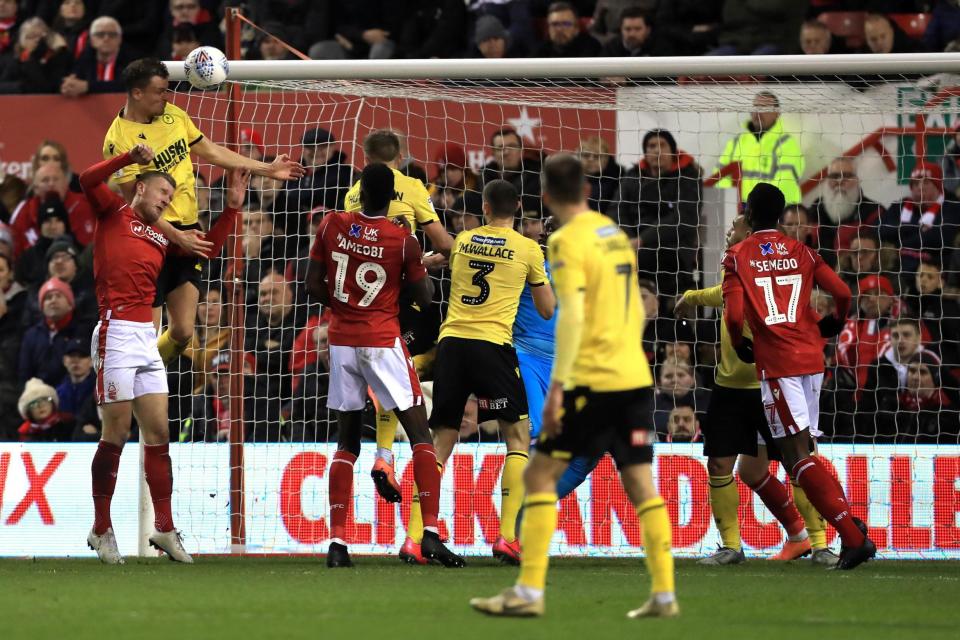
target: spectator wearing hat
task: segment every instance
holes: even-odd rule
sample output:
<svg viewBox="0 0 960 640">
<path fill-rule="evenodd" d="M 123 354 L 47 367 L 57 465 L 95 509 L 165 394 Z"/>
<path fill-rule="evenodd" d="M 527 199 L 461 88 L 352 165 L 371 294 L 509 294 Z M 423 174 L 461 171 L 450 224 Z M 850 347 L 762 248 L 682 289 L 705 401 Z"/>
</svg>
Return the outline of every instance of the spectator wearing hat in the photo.
<svg viewBox="0 0 960 640">
<path fill-rule="evenodd" d="M 60 383 L 66 374 L 66 370 L 63 365 L 63 358 L 68 344 L 75 338 L 89 342 L 93 327 L 78 322 L 74 315 L 75 302 L 72 290 L 68 284 L 56 278 L 51 278 L 40 289 L 38 298 L 43 316 L 42 320 L 28 328 L 24 334 L 20 349 L 18 373 L 22 382 L 38 376 L 47 384 L 54 385 Z"/>
<path fill-rule="evenodd" d="M 283 210 L 288 211 L 288 218 L 284 226 L 287 233 L 304 233 L 306 226 L 303 213 L 308 212 L 319 206 L 332 210 L 343 210 L 345 197 L 354 182 L 353 169 L 347 157 L 340 149 L 336 137 L 326 129 L 317 127 L 306 131 L 302 138 L 302 151 L 301 164 L 306 168 L 306 175 L 295 183 L 289 184 L 282 200 Z M 288 219 L 295 215 L 296 219 Z"/>
<path fill-rule="evenodd" d="M 29 284 L 27 301 L 23 317 L 24 326 L 29 326 L 41 320 L 42 316 L 38 296 L 40 287 L 50 278 L 57 278 L 70 286 L 74 296 L 75 316 L 81 324 L 95 325 L 98 317 L 98 306 L 90 272 L 79 266 L 77 250 L 71 240 L 62 238 L 52 243 L 45 255 L 46 263 L 45 270 L 40 279 Z"/>
<path fill-rule="evenodd" d="M 179 434 L 179 442 L 221 442 L 229 440 L 231 421 L 238 417 L 232 409 L 232 399 L 230 385 L 230 352 L 225 350 L 216 354 L 211 360 L 209 373 L 206 377 L 205 384 L 201 393 L 192 394 L 190 415 L 181 423 Z M 254 407 L 259 404 L 259 399 L 249 392 L 255 387 L 252 379 L 256 370 L 255 358 L 249 353 L 244 353 L 242 371 L 246 391 L 243 402 L 244 409 L 242 418 L 245 424 L 250 424 L 254 419 L 256 411 Z"/>
<path fill-rule="evenodd" d="M 0 441 L 12 439 L 18 424 L 16 406 L 20 391 L 21 380 L 18 375 L 19 353 L 21 341 L 24 332 L 22 318 L 27 294 L 23 286 L 14 279 L 12 259 L 8 254 L 0 254 Z"/>
<path fill-rule="evenodd" d="M 465 190 L 478 191 L 479 178 L 475 172 L 468 166 L 465 149 L 462 145 L 454 143 L 448 143 L 438 149 L 435 158 L 437 173 L 428 190 L 435 208 L 440 212 L 451 208 L 458 198 L 462 197 Z"/>
<path fill-rule="evenodd" d="M 34 243 L 21 253 L 17 262 L 17 279 L 22 283 L 29 286 L 46 281 L 47 261 L 47 252 L 54 243 L 61 240 L 73 244 L 73 239 L 69 222 L 69 217 L 62 204 L 57 198 L 53 197 L 43 204 L 38 213 L 38 234 Z"/>
<path fill-rule="evenodd" d="M 49 162 L 38 165 L 33 180 L 33 195 L 19 204 L 11 217 L 10 226 L 14 235 L 14 251 L 17 258 L 29 247 L 38 241 L 41 231 L 40 210 L 66 212 L 67 228 L 51 238 L 66 232 L 70 232 L 82 248 L 92 242 L 95 230 L 96 220 L 89 203 L 83 194 L 70 191 L 68 176 L 61 163 Z"/>
<path fill-rule="evenodd" d="M 619 36 L 611 39 L 603 45 L 600 55 L 606 57 L 636 57 L 665 56 L 673 54 L 673 47 L 664 39 L 660 37 L 659 30 L 655 27 L 652 13 L 638 7 L 630 7 L 623 10 L 620 15 L 619 26 Z"/>
<path fill-rule="evenodd" d="M 611 154 L 608 142 L 600 136 L 591 136 L 581 139 L 578 155 L 583 165 L 585 174 L 590 188 L 590 194 L 588 198 L 588 205 L 593 211 L 604 212 L 616 196 L 622 178 L 626 172 L 622 166 L 618 164 Z"/>
<path fill-rule="evenodd" d="M 66 97 L 77 97 L 88 94 L 107 93 L 118 93 L 125 90 L 120 78 L 121 72 L 130 60 L 124 47 L 122 29 L 118 21 L 108 16 L 100 16 L 91 23 L 89 33 L 89 46 L 85 48 L 75 62 L 71 73 L 62 80 L 60 87 L 60 94 Z"/>
<path fill-rule="evenodd" d="M 67 343 L 63 358 L 63 365 L 68 373 L 56 388 L 56 392 L 59 399 L 59 410 L 66 418 L 72 418 L 81 411 L 84 404 L 94 395 L 96 378 L 92 363 L 89 343 L 75 337 Z"/>
<path fill-rule="evenodd" d="M 862 227 L 877 227 L 884 209 L 881 205 L 865 196 L 853 159 L 848 157 L 838 157 L 830 162 L 827 173 L 823 182 L 820 195 L 811 206 L 811 218 L 816 226 L 815 241 L 821 255 L 831 267 L 836 268 L 838 261 L 838 253 L 849 249 L 852 241 Z"/>
<path fill-rule="evenodd" d="M 701 170 L 692 157 L 680 151 L 672 134 L 667 130 L 655 129 L 646 133 L 642 142 L 644 155 L 640 163 L 626 173 L 621 181 L 620 190 L 606 210 L 618 223 L 639 250 L 638 265 L 640 277 L 656 280 L 660 295 L 673 296 L 693 286 L 692 274 L 696 267 L 702 194 Z"/>
<path fill-rule="evenodd" d="M 595 57 L 599 55 L 602 47 L 599 41 L 581 28 L 580 18 L 575 6 L 569 2 L 552 2 L 547 9 L 547 40 L 541 44 L 535 53 L 535 57 L 556 58 Z"/>
<path fill-rule="evenodd" d="M 870 275 L 861 279 L 858 284 L 858 313 L 848 318 L 838 338 L 837 346 L 838 378 L 843 374 L 845 381 L 844 387 L 858 391 L 864 388 L 870 368 L 889 343 L 892 323 L 900 316 L 902 304 L 899 298 L 895 295 L 893 286 L 887 277 L 879 275 Z"/>
<path fill-rule="evenodd" d="M 514 40 L 509 32 L 504 26 L 500 19 L 493 15 L 482 15 L 476 21 L 474 33 L 474 44 L 469 57 L 493 59 L 525 57 L 526 52 L 522 45 Z"/>
<path fill-rule="evenodd" d="M 41 379 L 31 378 L 27 382 L 18 402 L 18 409 L 23 421 L 17 431 L 21 442 L 65 442 L 71 440 L 74 427 L 73 421 L 64 417 L 59 410 L 59 401 L 56 390 Z"/>
<path fill-rule="evenodd" d="M 902 289 L 908 287 L 921 261 L 928 258 L 942 263 L 943 257 L 942 252 L 945 247 L 952 247 L 960 225 L 960 204 L 953 201 L 945 201 L 943 189 L 943 176 L 941 166 L 921 160 L 911 172 L 909 196 L 891 205 L 880 218 L 880 238 L 900 248 L 901 276 L 904 280 Z"/>
</svg>

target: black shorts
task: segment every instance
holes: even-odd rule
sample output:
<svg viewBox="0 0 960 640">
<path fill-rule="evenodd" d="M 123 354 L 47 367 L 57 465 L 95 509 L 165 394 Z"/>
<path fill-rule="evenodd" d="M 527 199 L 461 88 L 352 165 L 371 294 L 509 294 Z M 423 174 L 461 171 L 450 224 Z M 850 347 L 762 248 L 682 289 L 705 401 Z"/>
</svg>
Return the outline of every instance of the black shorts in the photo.
<svg viewBox="0 0 960 640">
<path fill-rule="evenodd" d="M 460 428 L 466 402 L 471 394 L 477 395 L 479 411 L 487 418 L 495 418 L 510 423 L 514 423 L 528 417 L 527 400 L 519 372 L 519 366 L 515 350 L 511 345 L 504 344 L 498 345 L 484 340 L 445 337 L 439 343 L 434 364 L 433 408 L 430 418 L 430 428 Z"/>
<path fill-rule="evenodd" d="M 704 441 L 703 454 L 709 457 L 731 457 L 741 455 L 758 456 L 758 446 L 765 443 L 768 460 L 782 461 L 778 446 L 772 435 L 764 412 L 760 389 L 734 389 L 717 384 L 712 391 L 706 418 L 702 431 Z"/>
<path fill-rule="evenodd" d="M 592 391 L 586 387 L 578 387 L 564 393 L 562 425 L 561 434 L 551 439 L 542 430 L 536 444 L 536 450 L 552 457 L 568 461 L 575 457 L 597 458 L 610 451 L 619 469 L 634 464 L 650 464 L 653 460 L 653 443 L 656 438 L 653 421 L 653 389 L 649 387 L 621 391 L 603 392 Z"/>
<path fill-rule="evenodd" d="M 404 342 L 410 355 L 415 356 L 422 354 L 435 347 L 441 322 L 439 306 L 431 304 L 427 309 L 419 309 L 415 304 L 409 292 L 406 288 L 401 291 L 398 302 L 399 310 L 398 317 L 401 333 L 401 338 Z"/>
<path fill-rule="evenodd" d="M 164 305 L 167 296 L 170 292 L 178 288 L 183 284 L 189 282 L 199 291 L 201 290 L 202 263 L 200 258 L 193 256 L 172 255 L 168 254 L 165 259 L 158 278 L 155 298 L 152 306 L 156 308 Z M 183 225 L 172 223 L 175 228 L 183 230 L 201 229 L 199 223 L 188 225 Z"/>
</svg>

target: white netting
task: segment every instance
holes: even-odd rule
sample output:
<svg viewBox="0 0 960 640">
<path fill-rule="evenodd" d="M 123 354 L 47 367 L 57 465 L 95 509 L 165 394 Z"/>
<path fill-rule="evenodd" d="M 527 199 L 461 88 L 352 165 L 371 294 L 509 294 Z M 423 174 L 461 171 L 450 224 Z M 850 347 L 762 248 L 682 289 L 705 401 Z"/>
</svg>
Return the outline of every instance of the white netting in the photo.
<svg viewBox="0 0 960 640">
<path fill-rule="evenodd" d="M 933 556 L 946 553 L 935 535 L 912 540 L 902 527 L 932 527 L 948 468 L 945 455 L 957 456 L 960 399 L 950 371 L 960 367 L 960 314 L 953 294 L 960 285 L 954 248 L 960 217 L 960 155 L 952 132 L 960 107 L 951 77 L 876 76 L 866 73 L 825 76 L 655 79 L 389 80 L 250 81 L 241 83 L 234 118 L 242 138 L 267 157 L 283 153 L 303 158 L 302 136 L 321 128 L 320 142 L 335 138 L 328 164 L 312 168 L 313 190 L 291 184 L 275 196 L 252 191 L 246 222 L 244 269 L 232 273 L 227 259 L 210 263 L 200 300 L 237 282 L 246 292 L 242 315 L 225 304 L 220 324 L 205 329 L 202 305 L 197 334 L 206 338 L 206 349 L 181 360 L 172 406 L 184 442 L 224 441 L 227 417 L 237 419 L 224 381 L 206 373 L 231 332 L 242 332 L 252 374 L 245 376 L 244 411 L 246 441 L 243 471 L 247 549 L 271 551 L 324 550 L 327 507 L 325 470 L 334 449 L 335 427 L 325 408 L 326 369 L 315 339 L 322 333 L 319 307 L 307 299 L 302 285 L 311 233 L 311 210 L 343 208 L 343 196 L 363 163 L 362 140 L 372 129 L 391 128 L 406 138 L 404 170 L 425 178 L 443 222 L 451 232 L 479 223 L 478 192 L 484 180 L 502 175 L 518 184 L 523 196 L 524 217 L 517 225 L 534 236 L 545 211 L 539 198 L 539 167 L 546 154 L 579 150 L 589 163 L 610 156 L 602 172 L 591 163 L 592 204 L 617 220 L 637 244 L 641 276 L 653 282 L 658 292 L 658 317 L 650 319 L 644 341 L 659 380 L 655 421 L 662 441 L 670 441 L 667 424 L 673 406 L 690 403 L 704 421 L 720 339 L 716 312 L 704 309 L 699 320 L 684 325 L 672 321 L 673 302 L 684 289 L 716 284 L 725 231 L 738 208 L 737 187 L 718 189 L 714 172 L 723 170 L 719 186 L 764 175 L 808 207 L 794 230 L 822 251 L 856 293 L 863 278 L 875 275 L 894 295 L 856 297 L 847 332 L 827 349 L 828 372 L 822 400 L 823 452 L 836 468 L 858 513 L 876 527 L 892 528 L 884 554 Z M 458 449 L 445 474 L 442 513 L 457 549 L 480 554 L 496 534 L 497 479 L 503 451 L 483 432 Z M 557 552 L 605 555 L 638 552 L 637 526 L 606 461 L 561 513 L 563 535 L 555 539 Z M 204 549 L 222 549 L 230 542 L 224 508 L 232 486 L 225 447 L 186 443 L 177 449 L 177 518 Z M 700 446 L 676 443 L 658 445 L 660 488 L 670 503 L 678 552 L 699 554 L 715 544 Z M 401 541 L 407 506 L 397 509 L 376 499 L 368 474 L 373 454 L 367 447 L 356 466 L 356 550 L 391 552 Z M 195 91 L 182 83 L 173 97 L 214 142 L 227 143 L 229 93 Z M 744 538 L 749 550 L 768 548 L 783 539 L 768 513 L 744 491 Z M 908 180 L 920 155 L 945 173 L 946 202 L 931 198 L 914 205 Z M 923 357 L 911 368 L 913 324 L 893 324 L 897 316 L 919 318 Z M 770 141 L 743 128 L 753 110 L 774 118 L 763 126 L 777 137 Z M 466 195 L 439 166 L 440 159 L 467 165 Z M 656 128 L 670 158 L 645 156 L 644 136 Z M 443 285 L 421 331 L 430 336 L 443 315 Z M 205 508 L 189 496 L 206 491 L 214 501 Z M 199 166 L 210 183 L 220 179 L 220 170 Z M 689 359 L 690 368 L 663 363 L 675 355 Z M 767 97 L 757 109 L 751 105 L 765 91 L 774 96 L 779 109 Z M 402 471 L 408 456 L 406 445 L 397 448 Z M 406 469 L 404 488 L 408 499 L 413 473 Z M 522 156 L 521 164 L 499 170 L 513 156 Z M 220 205 L 218 188 L 213 189 L 214 216 Z M 491 137 L 505 127 L 516 133 Z"/>
</svg>

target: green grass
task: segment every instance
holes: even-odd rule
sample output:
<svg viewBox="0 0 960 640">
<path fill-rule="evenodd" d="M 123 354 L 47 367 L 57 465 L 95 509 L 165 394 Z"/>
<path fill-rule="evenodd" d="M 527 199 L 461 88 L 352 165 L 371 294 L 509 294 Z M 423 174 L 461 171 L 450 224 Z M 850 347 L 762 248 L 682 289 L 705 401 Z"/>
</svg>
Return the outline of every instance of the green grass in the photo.
<svg viewBox="0 0 960 640">
<path fill-rule="evenodd" d="M 947 562 L 873 562 L 849 573 L 829 572 L 804 562 L 783 564 L 754 560 L 735 568 L 703 568 L 690 561 L 678 561 L 676 578 L 683 616 L 674 620 L 631 621 L 623 614 L 644 601 L 649 583 L 641 560 L 555 560 L 550 570 L 546 616 L 542 619 L 508 620 L 483 617 L 467 607 L 469 597 L 494 594 L 513 581 L 517 570 L 477 559 L 466 570 L 409 567 L 389 558 L 358 558 L 356 570 L 327 570 L 319 558 L 201 558 L 195 566 L 179 566 L 164 560 L 132 560 L 124 567 L 108 567 L 89 560 L 0 560 L 0 638 L 191 639 L 195 638 L 362 639 L 447 639 L 523 640 L 533 638 L 600 640 L 610 638 L 717 640 L 721 638 L 799 640 L 960 637 L 960 564 Z"/>
</svg>

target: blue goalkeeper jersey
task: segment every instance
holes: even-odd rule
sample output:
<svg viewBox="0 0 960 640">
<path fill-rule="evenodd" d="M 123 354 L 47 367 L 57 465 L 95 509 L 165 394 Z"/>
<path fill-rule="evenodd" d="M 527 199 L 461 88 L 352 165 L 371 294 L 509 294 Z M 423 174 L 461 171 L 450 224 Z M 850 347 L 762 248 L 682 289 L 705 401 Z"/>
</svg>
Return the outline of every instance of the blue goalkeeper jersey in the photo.
<svg viewBox="0 0 960 640">
<path fill-rule="evenodd" d="M 516 350 L 553 359 L 555 347 L 555 315 L 549 320 L 544 320 L 537 311 L 533 299 L 530 285 L 526 284 L 521 295 L 513 329 L 513 341 Z M 550 274 L 549 265 L 545 264 L 546 272 L 549 280 Z"/>
</svg>

